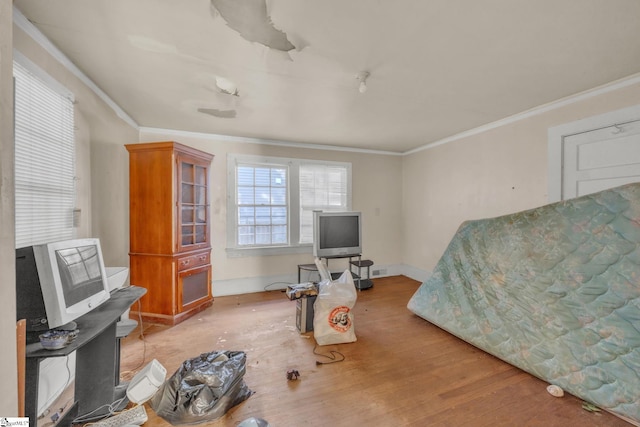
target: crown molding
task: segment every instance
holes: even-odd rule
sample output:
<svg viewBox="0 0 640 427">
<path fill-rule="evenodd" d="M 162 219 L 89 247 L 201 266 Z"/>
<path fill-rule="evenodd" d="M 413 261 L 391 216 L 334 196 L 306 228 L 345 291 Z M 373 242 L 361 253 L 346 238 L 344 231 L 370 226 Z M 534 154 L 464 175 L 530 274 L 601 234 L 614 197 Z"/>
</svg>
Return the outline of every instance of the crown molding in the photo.
<svg viewBox="0 0 640 427">
<path fill-rule="evenodd" d="M 136 122 L 87 76 L 14 6 L 13 11 L 13 22 L 28 35 L 48 53 L 64 66 L 67 70 L 79 79 L 101 99 L 123 120 L 139 132 L 160 133 L 167 135 L 194 137 L 211 140 L 281 146 L 321 150 L 353 152 L 371 154 L 399 156 L 403 153 L 375 150 L 361 149 L 327 145 L 298 143 L 266 139 L 258 138 L 242 137 L 203 133 L 176 130 L 145 127 L 140 127 Z"/>
<path fill-rule="evenodd" d="M 117 116 L 135 129 L 139 129 L 139 125 L 134 120 L 87 76 L 61 51 L 39 30 L 18 10 L 14 4 L 13 9 L 13 22 L 55 59 L 59 62 L 71 73 L 87 86 L 115 112 Z"/>
<path fill-rule="evenodd" d="M 630 76 L 566 97 L 525 111 L 478 127 L 425 145 L 405 152 L 402 155 L 408 155 L 443 145 L 455 141 L 478 134 L 526 119 L 588 99 L 594 97 L 621 89 L 625 87 L 640 83 L 640 72 Z"/>
<path fill-rule="evenodd" d="M 79 69 L 41 32 L 13 5 L 13 22 L 66 68 L 86 85 L 114 111 L 116 115 L 140 132 L 144 132 L 168 134 L 179 136 L 196 137 L 210 140 L 282 146 L 311 149 L 362 153 L 383 155 L 400 156 L 410 155 L 425 150 L 433 148 L 526 119 L 600 95 L 620 89 L 640 82 L 640 73 L 635 74 L 595 88 L 548 103 L 502 119 L 456 134 L 402 153 L 380 150 L 373 150 L 327 145 L 298 143 L 258 138 L 232 136 L 157 128 L 141 127 L 101 89 Z"/>
<path fill-rule="evenodd" d="M 295 148 L 312 149 L 328 151 L 333 151 L 352 152 L 364 154 L 370 154 L 396 156 L 402 156 L 403 153 L 394 152 L 379 150 L 363 149 L 348 147 L 330 145 L 312 144 L 292 142 L 268 139 L 225 135 L 168 129 L 145 127 L 139 127 L 140 133 L 144 132 L 181 137 L 189 137 L 224 142 L 232 142 L 265 145 L 282 146 Z"/>
</svg>

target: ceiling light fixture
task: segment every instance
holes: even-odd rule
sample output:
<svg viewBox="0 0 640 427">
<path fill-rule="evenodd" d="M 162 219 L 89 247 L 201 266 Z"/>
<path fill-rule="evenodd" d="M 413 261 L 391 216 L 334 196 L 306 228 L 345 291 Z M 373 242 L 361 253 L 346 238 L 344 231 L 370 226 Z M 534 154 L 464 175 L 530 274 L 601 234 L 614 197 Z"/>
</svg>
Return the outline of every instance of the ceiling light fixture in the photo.
<svg viewBox="0 0 640 427">
<path fill-rule="evenodd" d="M 358 89 L 360 93 L 362 93 L 366 92 L 367 88 L 366 81 L 370 75 L 371 74 L 367 71 L 362 71 L 356 75 L 356 79 L 360 81 Z"/>
</svg>

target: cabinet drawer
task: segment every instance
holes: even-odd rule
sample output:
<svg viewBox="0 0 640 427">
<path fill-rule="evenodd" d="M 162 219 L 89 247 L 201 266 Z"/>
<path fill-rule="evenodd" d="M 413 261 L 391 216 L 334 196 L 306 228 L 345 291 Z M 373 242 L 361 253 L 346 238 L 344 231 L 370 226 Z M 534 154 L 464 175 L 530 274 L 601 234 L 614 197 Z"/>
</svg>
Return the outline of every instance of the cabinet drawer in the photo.
<svg viewBox="0 0 640 427">
<path fill-rule="evenodd" d="M 211 253 L 207 252 L 197 254 L 178 258 L 177 261 L 177 270 L 181 271 L 199 266 L 210 264 L 210 254 Z"/>
</svg>

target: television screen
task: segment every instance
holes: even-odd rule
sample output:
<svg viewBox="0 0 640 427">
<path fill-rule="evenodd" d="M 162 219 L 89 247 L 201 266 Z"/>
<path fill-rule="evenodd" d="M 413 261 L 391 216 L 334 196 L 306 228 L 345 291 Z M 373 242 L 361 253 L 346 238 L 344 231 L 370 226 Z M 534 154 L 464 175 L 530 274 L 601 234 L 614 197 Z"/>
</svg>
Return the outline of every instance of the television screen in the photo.
<svg viewBox="0 0 640 427">
<path fill-rule="evenodd" d="M 103 281 L 98 250 L 95 245 L 89 245 L 55 250 L 58 267 L 66 306 L 69 307 L 103 290 Z"/>
<path fill-rule="evenodd" d="M 321 216 L 319 219 L 320 223 L 319 228 L 319 246 L 322 248 L 340 248 L 355 247 L 359 246 L 359 216 Z"/>
</svg>

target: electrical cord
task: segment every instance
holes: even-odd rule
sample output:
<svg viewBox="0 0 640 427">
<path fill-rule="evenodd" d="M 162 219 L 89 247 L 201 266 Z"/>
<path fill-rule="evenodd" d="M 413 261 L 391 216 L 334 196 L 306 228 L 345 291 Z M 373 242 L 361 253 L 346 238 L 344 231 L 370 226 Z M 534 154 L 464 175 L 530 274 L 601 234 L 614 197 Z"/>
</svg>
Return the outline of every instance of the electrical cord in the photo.
<svg viewBox="0 0 640 427">
<path fill-rule="evenodd" d="M 102 405 L 95 409 L 87 413 L 77 417 L 72 421 L 73 424 L 77 424 L 99 420 L 113 415 L 116 413 L 118 406 L 122 404 L 126 398 L 124 395 L 123 397 L 115 401 L 110 404 L 106 404 Z M 91 416 L 103 408 L 107 408 L 108 412 L 105 414 Z"/>
<path fill-rule="evenodd" d="M 139 340 L 140 338 L 143 342 L 143 356 L 142 361 L 136 369 L 137 369 L 145 364 L 146 360 L 146 340 L 144 334 L 143 322 L 142 318 L 141 309 L 141 304 L 140 300 L 137 301 L 138 307 L 138 314 L 140 329 Z"/>
<path fill-rule="evenodd" d="M 73 423 L 81 423 L 94 422 L 113 415 L 116 414 L 116 410 L 124 401 L 127 398 L 126 395 L 112 403 L 103 405 L 83 415 L 76 417 L 73 421 Z M 121 374 L 125 375 L 132 372 L 135 372 L 146 363 L 146 340 L 144 334 L 144 330 L 141 311 L 141 303 L 139 299 L 137 302 L 138 306 L 138 319 L 140 330 L 139 337 L 143 342 L 143 350 L 142 361 L 133 369 Z M 91 415 L 105 407 L 109 409 L 107 413 L 92 417 Z"/>
<path fill-rule="evenodd" d="M 337 350 L 330 350 L 328 354 L 324 354 L 316 352 L 318 345 L 317 347 L 317 343 L 314 347 L 313 352 L 315 355 L 327 358 L 330 361 L 324 361 L 316 360 L 316 365 L 321 365 L 334 363 L 341 362 L 345 360 L 345 356 Z"/>
<path fill-rule="evenodd" d="M 273 282 L 263 287 L 264 292 L 265 291 L 270 291 L 274 290 L 282 292 L 283 292 L 287 291 L 286 286 L 291 285 L 295 285 L 298 283 L 294 283 L 283 281 L 279 281 L 281 282 Z M 310 277 L 315 273 L 311 272 L 310 271 L 307 275 L 308 280 L 300 282 L 302 283 L 313 282 Z M 285 285 L 285 288 L 283 288 L 269 289 L 273 286 L 276 286 L 277 285 Z M 318 280 L 322 280 L 319 277 Z"/>
<path fill-rule="evenodd" d="M 59 417 L 60 414 L 65 410 L 67 406 L 74 398 L 71 398 L 61 407 L 55 412 L 51 415 L 51 407 L 45 409 L 43 413 L 37 417 L 39 420 L 49 416 L 53 423 L 55 423 Z M 60 394 L 63 394 L 64 392 L 71 383 L 74 375 L 72 372 L 70 367 L 71 355 L 75 353 L 75 350 L 73 352 L 65 356 L 65 366 L 67 373 L 67 378 L 64 385 L 60 389 Z M 59 397 L 56 397 L 57 400 Z"/>
<path fill-rule="evenodd" d="M 271 287 L 276 285 L 290 285 L 293 283 L 287 282 L 273 282 L 263 287 L 263 290 L 266 291 L 270 291 L 274 290 L 282 292 L 286 291 L 286 286 L 284 288 L 268 289 Z"/>
</svg>

